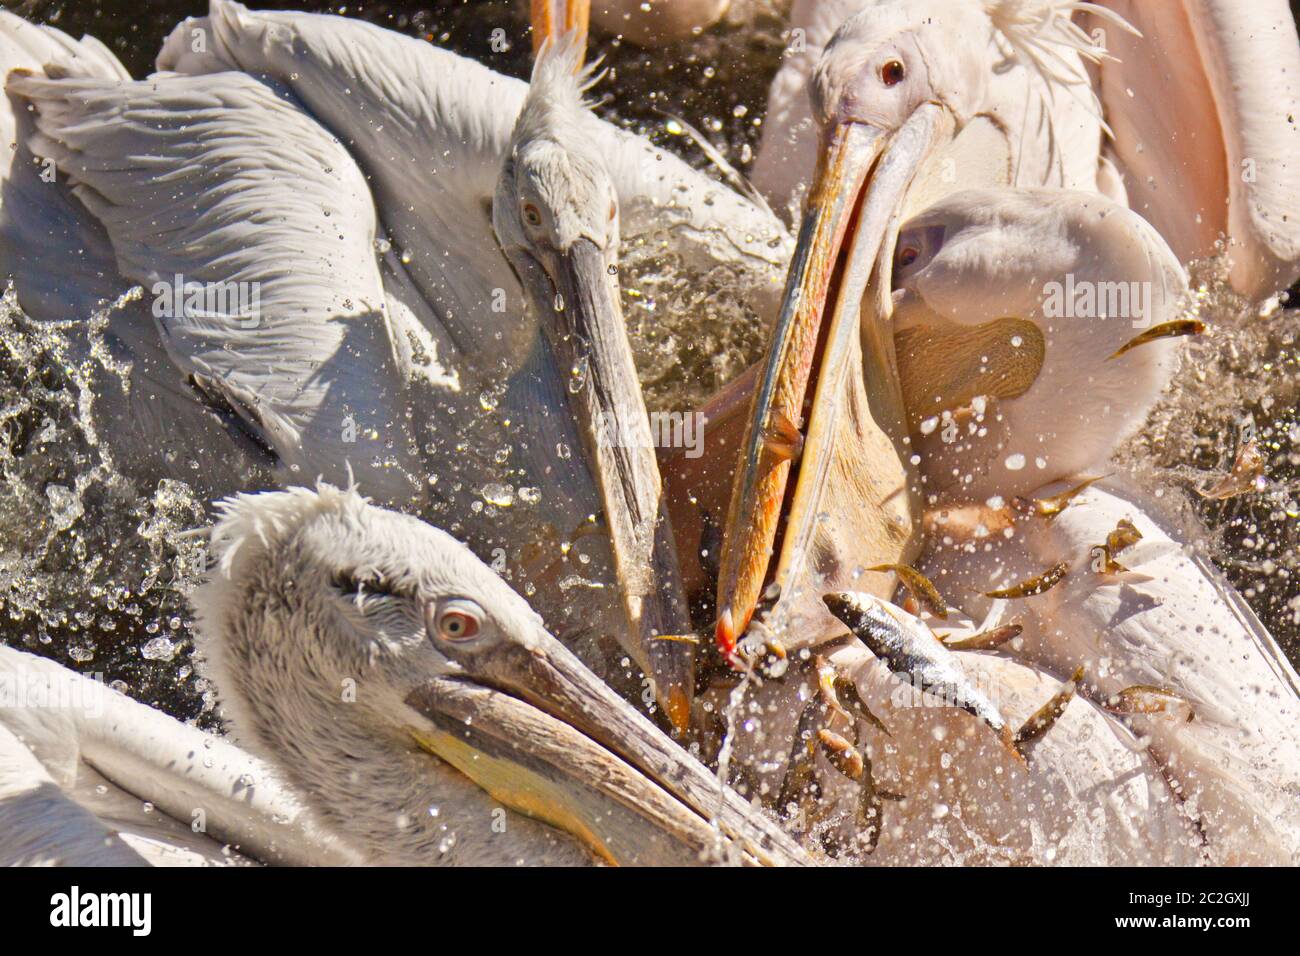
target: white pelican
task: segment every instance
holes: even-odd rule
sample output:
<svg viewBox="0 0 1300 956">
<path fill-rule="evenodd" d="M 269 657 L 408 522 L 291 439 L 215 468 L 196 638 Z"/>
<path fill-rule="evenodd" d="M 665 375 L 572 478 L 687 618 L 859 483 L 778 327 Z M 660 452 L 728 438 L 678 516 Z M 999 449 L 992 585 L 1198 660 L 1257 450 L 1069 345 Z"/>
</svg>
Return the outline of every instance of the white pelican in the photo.
<svg viewBox="0 0 1300 956">
<path fill-rule="evenodd" d="M 264 756 L 266 763 L 37 657 L 0 647 L 0 857 L 8 862 L 130 862 L 137 853 L 163 863 L 211 858 L 195 820 L 216 839 L 262 860 L 442 865 L 737 862 L 802 863 L 808 859 L 787 836 L 710 776 L 703 767 L 609 690 L 549 634 L 527 604 L 459 542 L 417 519 L 377 508 L 352 491 L 323 486 L 227 499 L 212 535 L 218 570 L 195 594 L 203 649 L 240 742 Z M 154 828 L 130 802 L 151 801 Z"/>
<path fill-rule="evenodd" d="M 1293 811 L 1300 784 L 1300 680 L 1264 627 L 1149 495 L 1113 476 L 1084 490 L 1056 517 L 1016 518 L 1013 497 L 1045 497 L 1106 471 L 1113 450 L 1141 424 L 1174 370 L 1179 339 L 1157 336 L 1124 351 L 1144 330 L 1175 331 L 1187 307 L 1187 275 L 1149 222 L 1100 195 L 1056 190 L 986 189 L 953 194 L 902 226 L 897 246 L 908 253 L 894 269 L 893 317 L 902 390 L 912 425 L 909 445 L 921 476 L 929 517 L 923 570 L 965 619 L 965 631 L 987 632 L 1014 620 L 1024 633 L 996 650 L 1063 680 L 1082 666 L 1081 692 L 1095 705 L 1117 707 L 1143 750 L 1205 839 L 1208 859 L 1221 863 L 1291 863 L 1300 859 L 1300 821 Z M 865 575 L 875 557 L 865 546 L 836 554 L 842 563 L 816 564 L 764 618 L 760 630 L 793 647 L 833 634 L 815 600 Z M 895 733 L 892 740 L 875 739 L 870 751 L 925 761 L 930 737 Z M 1026 680 L 1015 667 L 981 662 L 966 672 L 989 674 L 990 695 Z M 888 694 L 857 671 L 860 692 L 890 727 Z M 1108 537 L 1128 520 L 1141 539 L 1116 556 Z M 844 505 L 825 495 L 809 507 L 836 518 Z M 909 813 L 925 815 L 926 803 L 891 810 L 910 834 Z M 1163 704 L 1126 709 L 1127 698 L 1157 693 Z M 989 774 L 954 761 L 955 776 L 987 781 Z M 1048 786 L 1056 769 L 1043 780 L 1030 759 L 1031 782 Z M 1024 596 L 982 596 L 1018 586 Z M 1125 837 L 1114 852 L 1137 852 Z M 935 631 L 956 628 L 930 616 Z M 770 708 L 790 727 L 795 717 Z"/>
<path fill-rule="evenodd" d="M 766 185 L 790 187 L 816 170 L 778 324 L 759 379 L 728 515 L 719 576 L 717 639 L 725 651 L 744 630 L 768 575 L 787 591 L 809 553 L 825 566 L 836 563 L 835 553 L 867 541 L 876 555 L 866 566 L 904 561 L 918 549 L 915 489 L 889 327 L 889 270 L 894 259 L 894 224 L 958 189 L 989 185 L 1042 186 L 1114 192 L 1115 172 L 1101 154 L 1103 122 L 1083 64 L 1105 54 L 1069 17 L 1077 9 L 1100 10 L 1071 2 L 1012 0 L 846 2 L 800 8 L 815 42 L 799 58 L 792 58 L 774 84 L 766 149 L 774 176 Z M 874 506 L 821 523 L 811 502 L 825 486 L 833 497 L 867 501 Z M 1284 233 L 1300 229 L 1300 219 L 1283 203 L 1267 213 Z M 1294 129 L 1257 144 L 1261 155 L 1290 155 L 1282 144 Z M 798 483 L 787 496 L 792 454 L 801 451 Z M 883 594 L 889 583 L 873 577 L 860 586 Z M 783 506 L 791 516 L 778 547 L 776 536 Z M 1123 32 L 1123 20 L 1108 12 L 1111 35 Z M 1253 121 L 1241 135 L 1263 135 Z"/>
<path fill-rule="evenodd" d="M 1106 473 L 1109 456 L 1142 422 L 1174 370 L 1177 339 L 1157 340 L 1110 358 L 1140 332 L 1179 317 L 1185 280 L 1174 256 L 1144 221 L 1098 198 L 1043 191 L 957 194 L 908 223 L 899 242 L 919 249 L 915 261 L 899 270 L 898 335 L 942 338 L 959 329 L 970 334 L 1010 314 L 1034 324 L 1042 333 L 1042 366 L 1026 389 L 1016 358 L 987 340 L 975 349 L 990 360 L 981 365 L 971 351 L 944 370 L 931 361 L 912 366 L 926 381 L 903 383 L 913 410 L 933 399 L 952 413 L 927 435 L 913 433 L 932 506 L 972 504 L 1005 514 L 999 503 L 1061 491 L 1064 479 Z M 985 514 L 986 531 L 973 537 L 957 528 L 936 527 L 925 566 L 953 602 L 977 619 L 1009 610 L 981 595 L 1068 561 L 1070 570 L 1062 582 L 1037 596 L 1010 602 L 1025 628 L 1016 655 L 1063 675 L 1082 662 L 1090 673 L 1085 691 L 1102 701 L 1134 685 L 1158 685 L 1189 701 L 1195 719 L 1187 723 L 1164 716 L 1129 718 L 1199 821 L 1219 859 L 1235 862 L 1300 862 L 1300 821 L 1292 811 L 1300 782 L 1300 681 L 1275 642 L 1227 582 L 1195 550 L 1153 497 L 1116 476 L 1087 489 L 1059 517 L 1007 523 Z M 1143 538 L 1116 558 L 1129 572 L 1111 574 L 1098 550 L 1123 519 L 1132 522 Z M 1058 297 L 1043 275 L 1072 276 L 1074 303 Z M 1111 292 L 1129 288 L 1131 310 L 1117 312 Z M 974 395 L 989 395 L 982 414 L 963 420 Z M 1087 307 L 1081 295 L 1089 290 L 1111 301 Z"/>
<path fill-rule="evenodd" d="M 1012 29 L 1003 18 L 990 19 L 981 3 L 829 3 L 809 10 L 813 46 L 790 60 L 774 82 L 758 183 L 780 202 L 816 169 L 778 323 L 760 374 L 727 518 L 718 585 L 717 641 L 727 652 L 750 620 L 771 563 L 777 585 L 789 592 L 809 555 L 825 566 L 841 563 L 836 552 L 873 553 L 867 567 L 910 560 L 918 549 L 916 486 L 906 441 L 906 415 L 898 386 L 890 330 L 888 277 L 897 222 L 948 192 L 973 185 L 1041 184 L 1095 189 L 1097 161 L 1076 163 L 1080 142 L 1097 152 L 1103 124 L 1089 100 L 1081 57 L 1098 55 L 1090 40 L 1060 16 Z M 825 490 L 829 496 L 868 504 L 835 522 L 820 521 L 811 505 Z M 786 488 L 794 452 L 800 451 L 799 478 L 791 498 Z M 879 577 L 857 586 L 884 595 L 890 585 Z M 785 507 L 791 516 L 777 550 L 778 517 Z M 1051 44 L 1051 62 L 1043 62 L 1037 44 Z M 829 413 L 808 416 L 810 402 Z"/>
<path fill-rule="evenodd" d="M 1300 48 L 1293 16 L 1285 0 L 1189 0 L 1076 2 L 1070 0 L 795 0 L 790 17 L 801 43 L 786 58 L 772 86 L 754 181 L 782 209 L 812 174 L 819 134 L 808 93 L 815 90 L 825 108 L 835 108 L 833 93 L 881 108 L 901 91 L 916 103 L 932 97 L 951 109 L 969 144 L 948 150 L 947 189 L 988 184 L 993 167 L 1008 165 L 1012 184 L 1100 190 L 1134 208 L 1155 225 L 1184 263 L 1212 255 L 1221 236 L 1230 240 L 1233 287 L 1252 300 L 1268 296 L 1300 277 L 1300 171 L 1290 159 L 1300 151 L 1300 130 L 1292 119 L 1300 110 Z M 907 75 L 891 93 L 883 89 L 879 70 L 895 62 Z"/>
<path fill-rule="evenodd" d="M 151 293 L 109 308 L 101 343 L 123 381 L 99 397 L 125 472 L 150 480 L 171 473 L 212 495 L 247 486 L 250 461 L 269 467 L 281 483 L 353 473 L 363 489 L 386 502 L 419 508 L 505 570 L 567 640 L 593 642 L 618 634 L 673 716 L 689 688 L 689 655 L 668 641 L 646 646 L 650 630 L 675 630 L 681 604 L 658 534 L 653 461 L 646 455 L 599 454 L 593 446 L 597 411 L 637 426 L 645 413 L 633 379 L 603 363 L 625 361 L 621 322 L 607 276 L 565 274 L 593 288 L 571 288 L 569 319 L 589 300 L 600 310 L 584 318 L 611 348 L 556 357 L 554 329 L 544 329 L 557 301 L 534 284 L 522 288 L 491 227 L 492 200 L 504 159 L 529 145 L 512 137 L 528 86 L 421 42 L 364 24 L 326 16 L 250 12 L 237 4 L 213 0 L 209 17 L 181 23 L 163 48 L 156 78 L 131 84 L 103 47 L 2 15 L 5 62 L 30 72 L 10 75 L 9 90 L 32 108 L 13 117 L 17 145 L 4 180 L 0 245 L 23 307 L 37 319 L 81 318 L 140 284 Z M 675 227 L 677 253 L 703 261 L 781 261 L 783 231 L 773 218 L 669 155 L 589 115 L 564 70 L 552 69 L 519 133 L 597 160 L 618 198 L 604 259 L 613 267 L 619 225 L 634 235 L 650 225 Z M 612 206 L 604 179 L 580 183 L 601 224 Z M 614 538 L 590 533 L 603 512 Z M 639 567 L 648 552 L 659 558 L 651 573 Z"/>
<path fill-rule="evenodd" d="M 1294 159 L 1300 152 L 1300 46 L 1293 9 L 1283 0 L 1182 0 L 1147 4 L 1132 0 L 1101 0 L 1100 6 L 1124 17 L 1142 36 L 1109 28 L 1089 12 L 1081 20 L 1087 30 L 1104 29 L 1110 56 L 1096 64 L 1097 86 L 1113 136 L 1105 149 L 1121 176 L 1128 204 L 1156 227 L 1182 262 L 1211 256 L 1223 237 L 1228 238 L 1232 287 L 1253 301 L 1271 295 L 1300 279 L 1300 169 Z"/>
<path fill-rule="evenodd" d="M 66 864 L 77 865 L 180 865 L 227 864 L 253 861 L 299 865 L 336 865 L 361 860 L 310 823 L 301 802 L 286 789 L 272 767 L 234 746 L 227 739 L 187 726 L 92 679 L 15 648 L 0 646 L 0 865 Z"/>
</svg>

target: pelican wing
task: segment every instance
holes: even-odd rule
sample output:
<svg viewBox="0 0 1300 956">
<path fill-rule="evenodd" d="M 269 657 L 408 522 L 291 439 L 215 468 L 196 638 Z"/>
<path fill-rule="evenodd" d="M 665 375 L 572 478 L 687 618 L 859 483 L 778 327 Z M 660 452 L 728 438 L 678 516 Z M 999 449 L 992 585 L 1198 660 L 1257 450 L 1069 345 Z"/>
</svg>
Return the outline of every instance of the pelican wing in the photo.
<svg viewBox="0 0 1300 956">
<path fill-rule="evenodd" d="M 0 862 L 58 861 L 88 864 L 237 862 L 241 857 L 226 852 L 229 845 L 257 861 L 326 866 L 351 861 L 325 842 L 307 821 L 301 805 L 284 790 L 269 767 L 224 740 L 180 723 L 101 684 L 34 655 L 0 645 Z"/>
<path fill-rule="evenodd" d="M 1234 239 L 1232 285 L 1246 296 L 1266 296 L 1300 277 L 1300 144 L 1300 46 L 1293 17 L 1285 0 L 1171 0 L 1155 3 L 1126 0 L 1102 0 L 1104 5 L 1125 17 L 1144 34 L 1141 38 L 1110 29 L 1108 40 L 1115 59 L 1100 66 L 1100 92 L 1115 139 L 1114 149 L 1132 207 L 1155 225 L 1183 262 L 1210 255 L 1221 234 Z"/>
<path fill-rule="evenodd" d="M 228 73 L 215 76 L 162 76 L 136 83 L 77 77 L 11 76 L 8 89 L 34 106 L 35 126 L 27 143 L 36 154 L 56 162 L 77 202 L 93 216 L 111 244 L 120 288 L 141 284 L 148 307 L 130 315 L 136 326 L 152 317 L 163 350 L 192 395 L 269 453 L 282 470 L 302 480 L 325 474 L 341 479 L 345 461 L 355 466 L 363 489 L 397 501 L 410 497 L 411 487 L 385 464 L 408 447 L 398 436 L 406 375 L 378 264 L 375 214 L 365 179 L 343 148 L 293 102 L 291 95 L 246 75 Z M 137 344 L 148 335 L 135 326 L 119 336 Z"/>
<path fill-rule="evenodd" d="M 425 42 L 365 23 L 326 15 L 252 11 L 227 0 L 211 0 L 209 17 L 186 20 L 169 36 L 157 60 L 158 69 L 197 73 L 236 69 L 279 80 L 345 145 L 368 177 L 382 225 L 401 252 L 413 282 L 458 348 L 501 350 L 502 318 L 492 304 L 502 296 L 512 312 L 520 308 L 523 293 L 497 247 L 490 223 L 493 190 L 528 85 Z M 620 198 L 624 239 L 653 227 L 671 226 L 674 251 L 705 263 L 743 260 L 780 268 L 789 254 L 787 234 L 776 219 L 673 155 L 592 116 L 586 120 L 588 134 L 599 143 Z M 758 308 L 774 308 L 780 282 L 774 281 L 762 300 Z"/>
<path fill-rule="evenodd" d="M 1045 615 L 1041 637 L 1025 633 L 1025 653 L 1060 674 L 1099 656 L 1106 661 L 1105 672 L 1088 671 L 1102 698 L 1138 683 L 1169 688 L 1189 701 L 1196 717 L 1186 724 L 1165 717 L 1134 721 L 1152 740 L 1152 750 L 1195 797 L 1197 810 L 1213 830 L 1210 843 L 1231 862 L 1294 863 L 1300 856 L 1300 831 L 1293 809 L 1300 778 L 1300 737 L 1295 728 L 1300 709 L 1295 673 L 1272 638 L 1224 578 L 1179 541 L 1184 538 L 1153 496 L 1113 478 L 1088 489 L 1051 522 L 1039 525 L 1026 542 L 1037 567 L 1059 559 L 1073 562 L 1070 575 L 1038 601 Z M 1144 537 L 1120 556 L 1131 574 L 1107 577 L 1091 569 L 1092 550 L 1123 517 L 1133 521 Z"/>
<path fill-rule="evenodd" d="M 0 725 L 0 866 L 31 865 L 143 866 L 145 860 L 89 811 L 64 794 L 26 745 L 5 726 Z"/>
<path fill-rule="evenodd" d="M 103 230 L 73 198 L 66 184 L 55 177 L 54 168 L 33 156 L 27 144 L 33 125 L 33 116 L 7 102 L 0 104 L 0 151 L 0 275 L 16 277 L 21 306 L 33 317 L 59 320 L 86 316 L 120 292 L 111 247 Z M 47 66 L 70 74 L 124 81 L 130 77 L 112 53 L 91 37 L 76 41 L 54 28 L 31 24 L 11 13 L 0 10 L 0 71 L 23 69 L 41 73 Z"/>
</svg>

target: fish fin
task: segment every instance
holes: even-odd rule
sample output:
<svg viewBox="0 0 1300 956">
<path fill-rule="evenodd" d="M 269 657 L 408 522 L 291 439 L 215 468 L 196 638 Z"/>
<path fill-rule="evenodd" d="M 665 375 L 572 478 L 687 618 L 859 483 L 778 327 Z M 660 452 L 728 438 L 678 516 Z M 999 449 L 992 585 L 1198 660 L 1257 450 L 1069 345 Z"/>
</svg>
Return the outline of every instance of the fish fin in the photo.
<svg viewBox="0 0 1300 956">
<path fill-rule="evenodd" d="M 1028 759 L 1027 752 L 1017 740 L 1017 733 L 1013 731 L 1009 725 L 1004 725 L 1002 729 L 998 734 L 1000 741 L 1009 754 L 1015 757 L 1022 767 L 1028 770 Z"/>
<path fill-rule="evenodd" d="M 796 461 L 801 454 L 804 440 L 796 424 L 780 411 L 776 409 L 774 419 L 769 425 L 764 438 L 765 449 L 783 461 Z"/>
</svg>

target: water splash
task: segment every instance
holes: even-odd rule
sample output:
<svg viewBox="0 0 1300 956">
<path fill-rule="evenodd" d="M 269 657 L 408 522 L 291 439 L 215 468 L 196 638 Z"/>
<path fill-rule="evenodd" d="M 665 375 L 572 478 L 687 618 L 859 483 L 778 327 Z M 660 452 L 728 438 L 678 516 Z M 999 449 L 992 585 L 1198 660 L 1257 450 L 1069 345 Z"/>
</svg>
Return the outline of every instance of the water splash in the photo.
<svg viewBox="0 0 1300 956">
<path fill-rule="evenodd" d="M 186 533 L 207 523 L 203 505 L 182 482 L 163 481 L 151 489 L 138 488 L 116 470 L 111 453 L 101 441 L 95 415 L 95 390 L 123 370 L 113 366 L 96 335 L 102 321 L 82 325 L 38 324 L 25 317 L 9 292 L 0 301 L 0 641 L 54 658 L 85 673 L 96 673 L 137 698 L 190 720 L 210 709 L 188 663 L 192 650 L 190 614 L 184 596 L 203 567 L 203 536 Z M 167 656 L 156 653 L 165 640 L 173 649 Z"/>
</svg>

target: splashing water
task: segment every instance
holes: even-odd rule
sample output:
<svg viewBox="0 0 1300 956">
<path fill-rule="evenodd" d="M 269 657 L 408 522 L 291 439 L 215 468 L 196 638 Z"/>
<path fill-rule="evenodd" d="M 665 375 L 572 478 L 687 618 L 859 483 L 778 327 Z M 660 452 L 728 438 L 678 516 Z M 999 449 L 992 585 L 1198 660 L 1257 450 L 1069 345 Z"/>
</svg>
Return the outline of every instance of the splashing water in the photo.
<svg viewBox="0 0 1300 956">
<path fill-rule="evenodd" d="M 1145 486 L 1156 488 L 1183 523 L 1185 535 L 1221 567 L 1294 663 L 1300 660 L 1300 411 L 1300 309 L 1279 309 L 1263 318 L 1228 287 L 1226 260 L 1218 257 L 1192 266 L 1192 287 L 1209 334 L 1187 341 L 1181 368 L 1142 431 L 1120 449 L 1114 460 Z M 1263 483 L 1254 490 L 1219 502 L 1200 495 L 1231 469 L 1240 447 L 1252 438 L 1266 457 Z"/>
<path fill-rule="evenodd" d="M 33 323 L 22 314 L 10 292 L 0 299 L 0 640 L 41 653 L 87 674 L 98 674 L 121 690 L 188 720 L 212 709 L 211 693 L 191 668 L 191 616 L 184 595 L 203 570 L 205 538 L 187 532 L 206 524 L 204 506 L 183 482 L 161 481 L 154 489 L 140 489 L 116 471 L 110 450 L 103 445 L 95 416 L 95 392 L 114 372 L 79 343 L 77 329 Z M 73 357 L 88 351 L 92 356 L 79 362 Z M 161 655 L 164 641 L 172 651 Z"/>
</svg>

